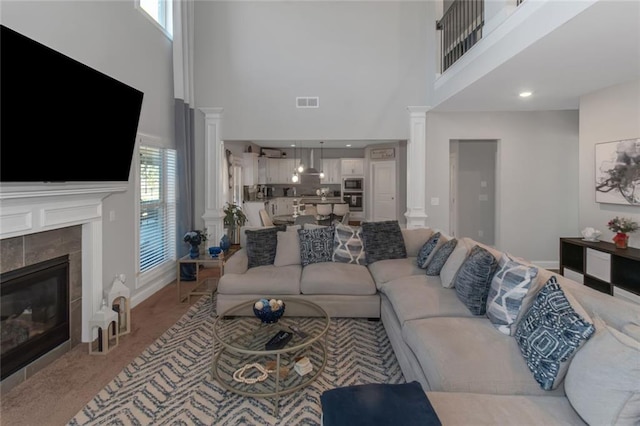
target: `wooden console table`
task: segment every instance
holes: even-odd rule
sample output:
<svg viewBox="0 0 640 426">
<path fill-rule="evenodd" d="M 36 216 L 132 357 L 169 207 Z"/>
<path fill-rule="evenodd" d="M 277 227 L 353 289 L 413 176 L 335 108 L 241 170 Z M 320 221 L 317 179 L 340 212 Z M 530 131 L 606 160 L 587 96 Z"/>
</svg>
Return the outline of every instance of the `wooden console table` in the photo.
<svg viewBox="0 0 640 426">
<path fill-rule="evenodd" d="M 600 291 L 612 295 L 619 295 L 632 299 L 636 298 L 640 299 L 640 249 L 633 248 L 619 249 L 612 243 L 600 241 L 587 241 L 580 238 L 560 238 L 560 274 L 570 277 L 579 281 L 581 277 L 583 284 Z"/>
</svg>

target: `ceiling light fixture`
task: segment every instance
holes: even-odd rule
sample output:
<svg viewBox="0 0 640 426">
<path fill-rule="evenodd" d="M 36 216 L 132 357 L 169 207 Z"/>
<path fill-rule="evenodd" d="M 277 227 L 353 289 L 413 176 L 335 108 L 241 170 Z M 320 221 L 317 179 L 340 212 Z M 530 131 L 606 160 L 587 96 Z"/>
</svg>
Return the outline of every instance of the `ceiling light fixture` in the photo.
<svg viewBox="0 0 640 426">
<path fill-rule="evenodd" d="M 351 144 L 346 144 L 346 147 L 351 147 Z"/>
<path fill-rule="evenodd" d="M 532 95 L 532 92 L 528 91 L 524 91 L 520 93 L 519 92 L 519 96 L 523 98 L 524 98 L 528 97 Z"/>
<path fill-rule="evenodd" d="M 324 179 L 325 175 L 323 171 L 323 141 L 320 141 L 321 155 L 321 168 L 320 173 L 319 175 L 320 179 Z"/>
</svg>

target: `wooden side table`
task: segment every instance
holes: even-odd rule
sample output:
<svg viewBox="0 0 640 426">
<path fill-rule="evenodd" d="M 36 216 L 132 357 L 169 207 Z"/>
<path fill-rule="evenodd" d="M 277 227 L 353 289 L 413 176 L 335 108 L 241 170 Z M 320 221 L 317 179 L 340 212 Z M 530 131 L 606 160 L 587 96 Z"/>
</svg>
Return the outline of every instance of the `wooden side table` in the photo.
<svg viewBox="0 0 640 426">
<path fill-rule="evenodd" d="M 194 296 L 201 296 L 209 294 L 216 290 L 217 286 L 218 280 L 223 274 L 225 258 L 224 251 L 216 257 L 212 257 L 208 254 L 201 253 L 198 258 L 191 258 L 190 255 L 186 255 L 178 260 L 177 265 L 177 282 L 178 302 L 181 303 L 186 301 L 190 303 L 190 298 Z M 181 275 L 182 265 L 188 265 L 189 263 L 195 267 L 195 284 L 192 289 L 184 294 L 182 292 L 183 281 Z M 201 267 L 217 267 L 219 271 L 218 277 L 207 276 L 201 279 L 200 274 Z M 188 283 L 194 283 L 194 281 L 189 280 Z"/>
</svg>

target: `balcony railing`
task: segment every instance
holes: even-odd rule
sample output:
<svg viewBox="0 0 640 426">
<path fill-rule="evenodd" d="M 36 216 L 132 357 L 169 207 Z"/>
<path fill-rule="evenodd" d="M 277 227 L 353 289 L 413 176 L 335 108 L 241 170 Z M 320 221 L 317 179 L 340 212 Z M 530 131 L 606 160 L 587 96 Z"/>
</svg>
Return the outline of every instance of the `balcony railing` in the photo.
<svg viewBox="0 0 640 426">
<path fill-rule="evenodd" d="M 484 25 L 484 0 L 455 0 L 436 24 L 437 30 L 441 31 L 441 72 L 443 72 L 456 62 L 465 53 L 482 38 L 482 29 Z"/>
</svg>

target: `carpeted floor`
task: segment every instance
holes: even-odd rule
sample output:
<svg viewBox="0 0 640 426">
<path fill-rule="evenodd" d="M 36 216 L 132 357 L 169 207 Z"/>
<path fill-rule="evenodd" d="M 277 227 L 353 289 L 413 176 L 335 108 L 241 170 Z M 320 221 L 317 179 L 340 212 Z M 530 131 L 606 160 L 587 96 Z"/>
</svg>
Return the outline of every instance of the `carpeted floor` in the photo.
<svg viewBox="0 0 640 426">
<path fill-rule="evenodd" d="M 281 397 L 279 417 L 273 417 L 273 399 L 260 399 L 240 396 L 225 390 L 211 378 L 212 326 L 215 316 L 211 297 L 203 297 L 173 326 L 129 365 L 70 421 L 70 425 L 116 425 L 129 424 L 150 425 L 320 425 L 321 410 L 319 402 L 322 391 L 336 387 L 367 383 L 403 383 L 404 379 L 381 322 L 358 319 L 333 318 L 328 334 L 328 360 L 324 371 L 316 381 L 303 390 Z M 256 321 L 254 317 L 245 321 Z"/>
</svg>

